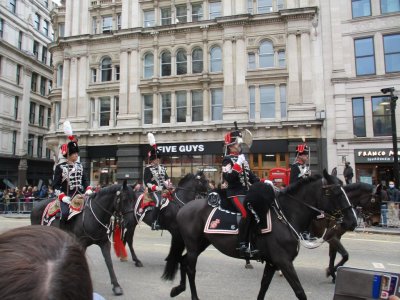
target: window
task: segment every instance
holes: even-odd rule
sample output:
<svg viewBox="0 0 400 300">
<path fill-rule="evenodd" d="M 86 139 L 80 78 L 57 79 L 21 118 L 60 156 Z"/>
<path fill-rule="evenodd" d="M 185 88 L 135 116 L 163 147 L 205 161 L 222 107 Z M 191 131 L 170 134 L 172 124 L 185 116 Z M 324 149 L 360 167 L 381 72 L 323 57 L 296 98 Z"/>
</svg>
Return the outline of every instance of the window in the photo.
<svg viewBox="0 0 400 300">
<path fill-rule="evenodd" d="M 97 19 L 96 17 L 92 17 L 92 34 L 97 34 Z"/>
<path fill-rule="evenodd" d="M 274 67 L 274 55 L 273 46 L 271 42 L 267 41 L 263 41 L 260 46 L 259 51 L 259 58 L 260 68 Z"/>
<path fill-rule="evenodd" d="M 154 10 L 150 10 L 152 11 L 144 11 L 144 28 L 151 27 L 155 26 L 155 15 Z"/>
<path fill-rule="evenodd" d="M 381 0 L 381 10 L 382 14 L 394 12 L 399 12 L 400 10 L 400 0 Z"/>
<path fill-rule="evenodd" d="M 373 126 L 374 136 L 390 136 L 392 127 L 391 126 L 391 121 L 390 102 L 389 97 L 381 96 L 376 97 L 372 97 L 372 104 Z"/>
<path fill-rule="evenodd" d="M 279 52 L 278 50 L 278 59 L 279 67 L 286 67 L 286 61 L 285 52 L 284 50 L 280 50 Z"/>
<path fill-rule="evenodd" d="M 121 66 L 117 65 L 115 67 L 115 80 L 118 81 L 120 80 L 120 67 Z"/>
<path fill-rule="evenodd" d="M 111 109 L 110 111 L 111 106 L 110 99 L 109 97 L 103 97 L 101 98 L 100 99 L 100 126 L 109 126 L 110 119 L 111 113 Z"/>
<path fill-rule="evenodd" d="M 27 153 L 29 156 L 33 156 L 34 142 L 34 136 L 33 134 L 29 134 L 28 137 L 28 146 Z"/>
<path fill-rule="evenodd" d="M 280 100 L 281 118 L 283 119 L 287 118 L 287 107 L 286 90 L 286 85 L 280 85 Z"/>
<path fill-rule="evenodd" d="M 42 61 L 45 65 L 47 62 L 47 55 L 48 51 L 46 46 L 45 48 L 43 45 L 42 50 Z"/>
<path fill-rule="evenodd" d="M 161 54 L 161 76 L 170 76 L 171 74 L 171 55 L 169 51 L 166 51 Z"/>
<path fill-rule="evenodd" d="M 203 7 L 202 3 L 193 3 L 192 6 L 192 21 L 194 22 L 203 20 Z"/>
<path fill-rule="evenodd" d="M 182 75 L 187 73 L 187 58 L 186 51 L 184 50 L 180 50 L 177 52 L 176 59 L 176 63 L 177 75 Z"/>
<path fill-rule="evenodd" d="M 56 102 L 55 107 L 55 127 L 58 128 L 59 126 L 61 115 L 61 104 L 60 102 Z"/>
<path fill-rule="evenodd" d="M 44 0 L 45 7 L 48 8 L 48 3 L 49 5 L 48 1 L 49 0 Z"/>
<path fill-rule="evenodd" d="M 14 119 L 16 120 L 18 119 L 19 103 L 19 96 L 15 96 L 14 101 Z"/>
<path fill-rule="evenodd" d="M 50 128 L 51 122 L 51 108 L 48 108 L 47 111 L 47 128 Z"/>
<path fill-rule="evenodd" d="M 162 123 L 170 123 L 171 121 L 171 94 L 169 93 L 162 93 L 161 96 L 161 115 Z"/>
<path fill-rule="evenodd" d="M 43 96 L 47 95 L 46 94 L 46 78 L 42 76 L 41 78 L 40 85 L 40 94 Z"/>
<path fill-rule="evenodd" d="M 192 121 L 203 121 L 203 91 L 201 90 L 196 90 L 198 91 L 193 91 L 191 92 L 192 96 Z"/>
<path fill-rule="evenodd" d="M 247 0 L 247 12 L 250 14 L 254 13 L 253 12 L 253 0 Z"/>
<path fill-rule="evenodd" d="M 59 23 L 58 26 L 58 37 L 64 37 L 65 33 L 65 23 Z"/>
<path fill-rule="evenodd" d="M 213 19 L 221 16 L 221 1 L 216 1 L 218 2 L 213 2 L 209 3 L 209 19 Z"/>
<path fill-rule="evenodd" d="M 203 50 L 199 48 L 197 48 L 192 51 L 192 73 L 202 73 L 203 71 Z"/>
<path fill-rule="evenodd" d="M 371 14 L 371 9 L 370 0 L 352 0 L 352 17 L 354 18 L 366 16 L 370 16 Z"/>
<path fill-rule="evenodd" d="M 400 34 L 396 34 L 392 35 L 387 35 L 383 37 L 384 41 L 384 45 L 385 65 L 385 69 L 387 73 L 394 72 L 399 72 L 400 70 Z"/>
<path fill-rule="evenodd" d="M 261 118 L 275 118 L 275 86 L 273 85 L 266 85 L 264 86 L 260 86 L 260 108 Z"/>
<path fill-rule="evenodd" d="M 52 90 L 52 80 L 49 80 L 48 85 L 48 94 L 50 94 Z"/>
<path fill-rule="evenodd" d="M 255 69 L 256 67 L 256 58 L 255 53 L 248 53 L 248 69 L 251 70 Z"/>
<path fill-rule="evenodd" d="M 210 72 L 221 72 L 222 70 L 222 52 L 220 47 L 216 46 L 210 49 Z"/>
<path fill-rule="evenodd" d="M 16 151 L 17 139 L 17 131 L 13 131 L 12 142 L 12 154 L 15 155 L 16 155 Z"/>
<path fill-rule="evenodd" d="M 112 29 L 112 16 L 104 16 L 102 19 L 102 31 L 103 33 L 110 32 Z"/>
<path fill-rule="evenodd" d="M 44 119 L 45 107 L 42 105 L 40 105 L 39 108 L 39 126 L 43 127 L 44 125 Z"/>
<path fill-rule="evenodd" d="M 23 32 L 21 31 L 19 31 L 18 42 L 18 47 L 21 51 L 22 49 L 22 44 L 23 36 Z"/>
<path fill-rule="evenodd" d="M 374 53 L 373 38 L 372 37 L 368 38 L 358 39 L 354 40 L 355 50 L 356 75 L 366 75 L 375 74 L 375 64 Z"/>
<path fill-rule="evenodd" d="M 46 148 L 46 158 L 49 159 L 51 158 L 51 150 L 48 148 Z"/>
<path fill-rule="evenodd" d="M 121 17 L 121 13 L 117 14 L 117 29 L 120 30 L 121 29 L 122 21 Z"/>
<path fill-rule="evenodd" d="M 180 91 L 176 93 L 176 120 L 178 123 L 181 122 L 186 122 L 187 106 L 187 98 L 186 100 L 187 92 L 185 91 Z"/>
<path fill-rule="evenodd" d="M 101 81 L 103 82 L 107 81 L 111 81 L 112 77 L 112 65 L 111 58 L 107 57 L 105 57 L 101 62 Z"/>
<path fill-rule="evenodd" d="M 144 124 L 152 124 L 153 122 L 153 95 L 149 94 L 147 95 L 143 95 L 143 100 L 144 104 L 143 109 L 144 109 L 143 114 Z"/>
<path fill-rule="evenodd" d="M 34 102 L 30 102 L 30 107 L 29 122 L 30 124 L 34 124 L 35 122 L 35 118 L 36 104 Z"/>
<path fill-rule="evenodd" d="M 365 117 L 364 104 L 364 98 L 360 97 L 358 98 L 353 98 L 352 101 L 353 124 L 353 134 L 358 137 L 365 137 L 366 135 Z"/>
<path fill-rule="evenodd" d="M 59 87 L 63 86 L 62 85 L 63 79 L 63 65 L 61 64 L 59 64 L 57 68 L 57 82 L 56 86 Z"/>
<path fill-rule="evenodd" d="M 114 115 L 114 122 L 115 122 L 114 126 L 118 125 L 117 124 L 117 119 L 119 112 L 119 96 L 115 96 L 114 99 L 114 106 L 115 110 Z"/>
<path fill-rule="evenodd" d="M 187 21 L 187 10 L 186 5 L 177 5 L 176 8 L 176 13 L 177 23 L 186 23 Z"/>
<path fill-rule="evenodd" d="M 3 38 L 4 26 L 4 20 L 0 18 L 0 38 Z"/>
<path fill-rule="evenodd" d="M 39 60 L 39 42 L 35 41 L 33 43 L 33 53 L 37 60 L 38 58 Z"/>
<path fill-rule="evenodd" d="M 50 55 L 50 64 L 48 65 L 53 66 L 53 57 L 51 52 Z"/>
<path fill-rule="evenodd" d="M 41 18 L 39 14 L 35 13 L 34 18 L 34 25 L 37 30 L 40 30 L 40 20 Z"/>
<path fill-rule="evenodd" d="M 17 66 L 16 73 L 16 81 L 17 85 L 19 85 L 21 81 L 21 72 L 22 66 L 18 64 Z"/>
<path fill-rule="evenodd" d="M 166 8 L 161 8 L 161 25 L 170 25 L 171 23 L 171 8 L 169 7 L 164 7 Z"/>
<path fill-rule="evenodd" d="M 255 88 L 254 86 L 250 86 L 249 89 L 249 118 L 250 120 L 254 120 L 255 118 Z"/>
<path fill-rule="evenodd" d="M 42 158 L 43 146 L 43 136 L 38 136 L 37 149 L 37 156 L 38 158 Z"/>
<path fill-rule="evenodd" d="M 46 20 L 44 20 L 43 25 L 43 31 L 46 36 L 50 35 L 49 34 L 49 22 Z"/>
<path fill-rule="evenodd" d="M 154 69 L 154 55 L 151 53 L 147 53 L 144 58 L 144 78 L 151 78 L 153 77 Z"/>
<path fill-rule="evenodd" d="M 16 12 L 16 0 L 9 0 L 8 3 L 8 7 L 9 11 L 15 14 Z"/>
<path fill-rule="evenodd" d="M 223 102 L 223 100 L 222 89 L 211 89 L 211 120 L 213 121 L 218 120 L 222 120 Z"/>
<path fill-rule="evenodd" d="M 97 79 L 97 69 L 93 68 L 91 70 L 92 79 L 92 83 L 95 83 Z"/>
<path fill-rule="evenodd" d="M 258 5 L 257 10 L 259 14 L 264 13 L 269 13 L 273 11 L 272 2 L 272 0 L 258 0 Z"/>
<path fill-rule="evenodd" d="M 38 74 L 33 72 L 32 74 L 31 81 L 31 90 L 32 92 L 36 92 L 37 90 L 37 84 Z"/>
</svg>

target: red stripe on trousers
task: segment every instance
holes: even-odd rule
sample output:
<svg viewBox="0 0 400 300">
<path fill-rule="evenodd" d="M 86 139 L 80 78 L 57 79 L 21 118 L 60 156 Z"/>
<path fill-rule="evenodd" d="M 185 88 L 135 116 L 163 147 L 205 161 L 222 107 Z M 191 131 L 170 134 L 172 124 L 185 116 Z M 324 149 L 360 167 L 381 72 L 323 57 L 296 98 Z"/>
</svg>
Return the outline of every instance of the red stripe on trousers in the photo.
<svg viewBox="0 0 400 300">
<path fill-rule="evenodd" d="M 247 216 L 247 211 L 245 209 L 237 196 L 234 196 L 233 199 L 233 201 L 236 207 L 237 208 L 239 209 L 241 214 L 242 214 L 242 218 L 246 218 Z"/>
</svg>

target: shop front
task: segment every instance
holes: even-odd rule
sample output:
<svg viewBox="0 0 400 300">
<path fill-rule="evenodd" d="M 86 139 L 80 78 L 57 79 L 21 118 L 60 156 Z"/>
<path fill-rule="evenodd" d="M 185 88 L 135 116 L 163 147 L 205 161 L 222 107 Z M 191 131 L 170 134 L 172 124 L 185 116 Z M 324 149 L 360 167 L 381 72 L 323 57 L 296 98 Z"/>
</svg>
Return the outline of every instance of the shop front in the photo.
<svg viewBox="0 0 400 300">
<path fill-rule="evenodd" d="M 89 173 L 90 175 L 90 185 L 95 186 L 99 185 L 102 186 L 106 186 L 115 183 L 117 180 L 117 165 L 118 161 L 116 153 L 117 153 L 117 146 L 99 146 L 87 147 L 88 165 L 90 169 Z"/>
<path fill-rule="evenodd" d="M 354 151 L 356 174 L 356 180 L 360 182 L 364 182 L 375 185 L 380 183 L 387 186 L 388 181 L 393 180 L 393 167 L 394 161 L 393 154 L 393 149 L 389 148 L 375 148 L 373 149 L 355 149 Z M 397 154 L 400 155 L 400 150 Z"/>
</svg>

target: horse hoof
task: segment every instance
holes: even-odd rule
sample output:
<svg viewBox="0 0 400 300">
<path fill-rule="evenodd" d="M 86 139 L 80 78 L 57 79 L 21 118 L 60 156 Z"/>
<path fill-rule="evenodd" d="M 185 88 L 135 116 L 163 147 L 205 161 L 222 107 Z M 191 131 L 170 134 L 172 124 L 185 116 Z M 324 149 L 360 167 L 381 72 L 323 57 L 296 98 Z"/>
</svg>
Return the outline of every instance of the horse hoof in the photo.
<svg viewBox="0 0 400 300">
<path fill-rule="evenodd" d="M 185 291 L 185 287 L 179 286 L 175 286 L 177 287 L 172 288 L 170 295 L 170 297 L 175 297 L 184 291 Z"/>
<path fill-rule="evenodd" d="M 119 286 L 114 286 L 112 290 L 113 290 L 114 295 L 119 296 L 119 295 L 123 295 L 123 289 Z"/>
<path fill-rule="evenodd" d="M 326 270 L 326 277 L 328 277 L 332 274 L 331 273 L 329 269 L 328 267 Z"/>
<path fill-rule="evenodd" d="M 135 264 L 136 267 L 143 267 L 143 263 L 142 265 L 141 261 L 136 261 Z"/>
<path fill-rule="evenodd" d="M 332 281 L 333 284 L 335 284 L 335 278 L 333 278 Z"/>
<path fill-rule="evenodd" d="M 246 264 L 245 267 L 247 269 L 253 269 L 253 268 L 252 264 L 248 263 L 250 264 Z"/>
</svg>

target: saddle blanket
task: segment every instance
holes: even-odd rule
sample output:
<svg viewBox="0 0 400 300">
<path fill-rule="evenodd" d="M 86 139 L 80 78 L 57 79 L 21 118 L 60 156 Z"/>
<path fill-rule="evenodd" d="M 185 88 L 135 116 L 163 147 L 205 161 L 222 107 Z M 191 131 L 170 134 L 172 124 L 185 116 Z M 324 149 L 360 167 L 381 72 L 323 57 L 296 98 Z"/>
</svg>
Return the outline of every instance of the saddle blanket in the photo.
<svg viewBox="0 0 400 300">
<path fill-rule="evenodd" d="M 42 216 L 41 225 L 43 225 L 50 226 L 55 219 L 60 217 L 59 216 L 60 212 L 61 213 L 60 203 L 58 199 L 55 200 L 50 202 L 46 207 L 44 211 Z M 69 220 L 83 211 L 85 200 L 84 196 L 79 194 L 80 195 L 77 195 L 72 199 L 69 207 L 70 207 L 68 218 L 67 220 Z"/>
<path fill-rule="evenodd" d="M 204 232 L 212 234 L 234 234 L 232 235 L 238 234 L 238 221 L 237 214 L 226 210 L 222 210 L 218 206 L 211 211 L 204 228 Z M 262 234 L 268 233 L 272 231 L 271 213 L 268 210 L 266 217 L 267 224 L 266 228 L 262 228 L 261 231 Z"/>
<path fill-rule="evenodd" d="M 148 193 L 142 193 L 138 198 L 138 199 L 135 204 L 134 209 L 137 223 L 140 223 L 143 219 L 148 211 L 152 211 L 155 206 L 155 202 L 152 200 L 150 196 L 147 197 Z M 166 198 L 162 198 L 160 210 L 161 211 L 166 207 L 167 207 L 170 201 L 170 200 Z"/>
</svg>

